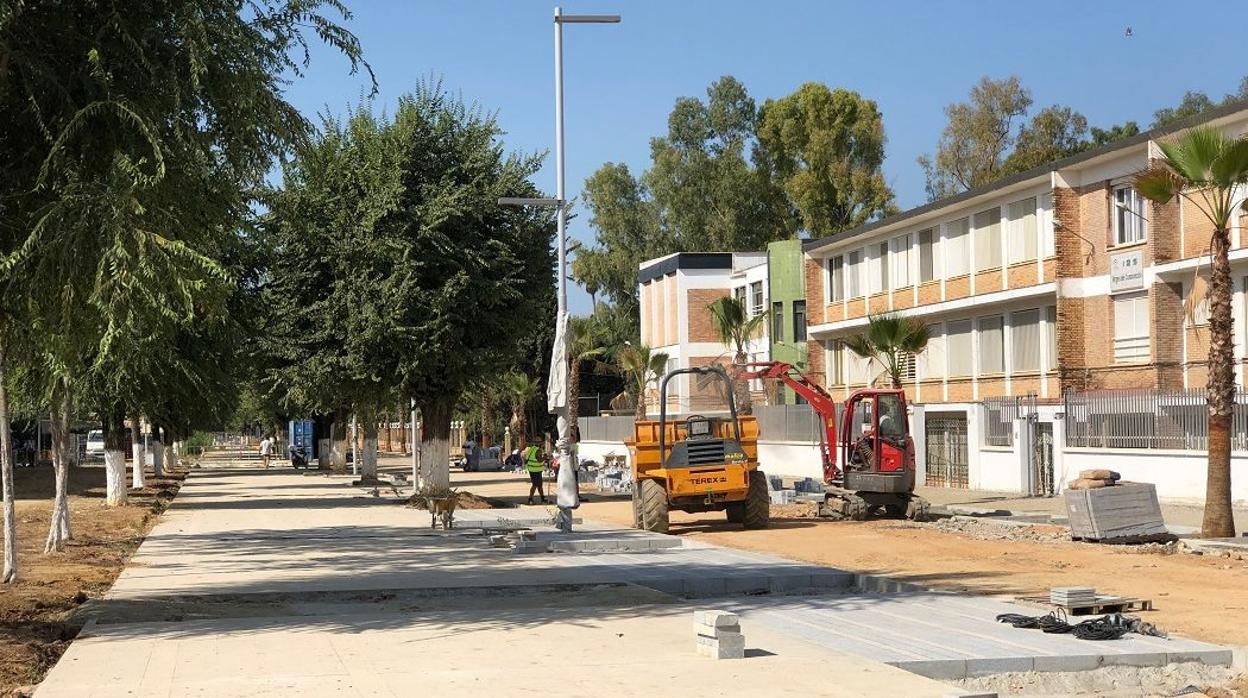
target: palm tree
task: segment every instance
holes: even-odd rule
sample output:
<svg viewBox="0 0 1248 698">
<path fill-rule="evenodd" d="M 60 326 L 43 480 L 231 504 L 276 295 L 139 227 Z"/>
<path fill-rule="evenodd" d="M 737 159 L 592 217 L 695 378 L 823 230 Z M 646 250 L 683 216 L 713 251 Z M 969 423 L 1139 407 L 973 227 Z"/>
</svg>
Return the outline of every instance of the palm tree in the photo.
<svg viewBox="0 0 1248 698">
<path fill-rule="evenodd" d="M 752 406 L 747 382 L 739 378 L 748 360 L 746 345 L 758 334 L 769 313 L 762 312 L 750 318 L 743 301 L 729 296 L 719 298 L 707 306 L 721 342 L 734 352 L 732 378 L 735 400 L 739 414 L 752 414 Z"/>
<path fill-rule="evenodd" d="M 605 353 L 605 334 L 599 324 L 591 317 L 572 318 L 569 327 L 571 337 L 568 347 L 570 365 L 569 376 L 568 413 L 569 429 L 574 442 L 579 442 L 578 418 L 579 414 L 579 394 L 581 367 L 584 362 L 596 360 Z"/>
<path fill-rule="evenodd" d="M 539 385 L 537 381 L 528 375 L 520 372 L 513 372 L 504 377 L 504 386 L 512 407 L 512 414 L 510 425 L 512 432 L 515 437 L 515 448 L 523 450 L 527 442 L 527 410 L 534 400 L 539 391 Z"/>
<path fill-rule="evenodd" d="M 1245 204 L 1237 194 L 1238 187 L 1248 181 L 1248 138 L 1231 139 L 1212 127 L 1196 127 L 1172 141 L 1159 144 L 1164 158 L 1135 177 L 1135 189 L 1146 198 L 1162 206 L 1178 196 L 1195 206 L 1213 225 L 1208 296 L 1210 309 L 1207 393 L 1208 454 L 1206 499 L 1202 527 L 1203 537 L 1231 537 L 1235 535 L 1230 482 L 1231 426 L 1235 402 L 1235 385 L 1233 349 L 1232 280 L 1229 259 L 1231 217 Z"/>
<path fill-rule="evenodd" d="M 645 390 L 652 384 L 661 378 L 665 372 L 669 356 L 664 352 L 652 352 L 650 348 L 644 345 L 634 345 L 630 343 L 616 352 L 616 360 L 619 367 L 626 377 L 626 382 L 632 394 L 636 421 L 646 420 Z"/>
<path fill-rule="evenodd" d="M 890 314 L 869 316 L 866 332 L 846 338 L 843 344 L 860 357 L 874 361 L 885 368 L 882 374 L 887 374 L 894 388 L 902 388 L 905 369 L 913 363 L 915 357 L 924 351 L 930 338 L 927 326 L 917 319 Z"/>
</svg>

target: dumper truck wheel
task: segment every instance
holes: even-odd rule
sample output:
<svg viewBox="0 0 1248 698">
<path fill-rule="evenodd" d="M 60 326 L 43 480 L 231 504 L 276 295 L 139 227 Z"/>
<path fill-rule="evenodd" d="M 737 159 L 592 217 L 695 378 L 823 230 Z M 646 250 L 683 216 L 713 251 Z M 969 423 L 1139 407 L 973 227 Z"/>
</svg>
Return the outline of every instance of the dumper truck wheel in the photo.
<svg viewBox="0 0 1248 698">
<path fill-rule="evenodd" d="M 746 529 L 758 529 L 767 528 L 769 524 L 770 502 L 767 480 L 763 472 L 756 470 L 749 472 L 749 487 L 747 497 L 744 506 L 743 524 Z"/>
<path fill-rule="evenodd" d="M 640 499 L 642 522 L 642 529 L 657 533 L 667 533 L 669 529 L 669 509 L 666 491 L 662 483 L 654 479 L 645 479 L 640 481 Z"/>
<path fill-rule="evenodd" d="M 730 523 L 739 524 L 744 523 L 745 518 L 746 506 L 745 502 L 736 502 L 726 505 L 727 521 Z"/>
</svg>

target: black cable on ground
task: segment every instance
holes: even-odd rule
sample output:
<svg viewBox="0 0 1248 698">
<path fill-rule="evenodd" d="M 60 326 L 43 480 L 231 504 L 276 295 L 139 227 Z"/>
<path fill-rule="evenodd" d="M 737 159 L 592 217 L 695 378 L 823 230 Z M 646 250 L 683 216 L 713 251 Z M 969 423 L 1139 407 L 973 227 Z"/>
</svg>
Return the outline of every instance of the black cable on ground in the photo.
<svg viewBox="0 0 1248 698">
<path fill-rule="evenodd" d="M 996 617 L 998 622 L 1006 623 L 1018 628 L 1026 628 L 1039 629 L 1046 633 L 1057 634 L 1071 634 L 1080 639 L 1098 641 L 1118 639 L 1130 632 L 1160 637 L 1166 637 L 1152 625 L 1139 619 L 1119 613 L 1109 614 L 1100 618 L 1088 619 L 1075 624 L 1069 624 L 1065 612 L 1059 609 L 1042 616 L 1029 616 L 1011 613 L 1001 614 Z"/>
</svg>

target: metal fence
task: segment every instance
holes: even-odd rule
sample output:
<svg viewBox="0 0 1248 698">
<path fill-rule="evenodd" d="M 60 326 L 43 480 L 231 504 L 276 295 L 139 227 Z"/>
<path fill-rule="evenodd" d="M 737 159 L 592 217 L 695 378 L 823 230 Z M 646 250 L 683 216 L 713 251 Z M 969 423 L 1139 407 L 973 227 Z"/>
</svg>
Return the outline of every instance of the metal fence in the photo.
<svg viewBox="0 0 1248 698">
<path fill-rule="evenodd" d="M 1204 390 L 1173 391 L 1139 390 L 1121 390 L 1097 392 L 1068 392 L 1064 397 L 1065 413 L 1066 447 L 1192 450 L 1206 450 L 1208 443 L 1206 394 Z M 1232 450 L 1248 452 L 1248 392 L 1238 391 L 1232 422 Z"/>
<path fill-rule="evenodd" d="M 982 401 L 984 409 L 984 443 L 988 446 L 996 446 L 1009 447 L 1013 445 L 1013 427 L 1016 419 L 1025 418 L 1036 413 L 1036 395 L 1031 393 L 1023 396 L 1018 396 L 987 398 Z"/>
<path fill-rule="evenodd" d="M 808 405 L 771 405 L 769 406 L 754 406 L 753 412 L 757 419 L 759 427 L 759 438 L 763 440 L 806 443 L 819 443 L 822 426 L 816 412 Z M 843 405 L 837 404 L 837 422 L 839 426 Z"/>
<path fill-rule="evenodd" d="M 634 418 L 630 416 L 609 416 L 605 417 L 579 417 L 577 422 L 581 441 L 593 441 L 620 442 L 633 439 L 634 433 Z"/>
</svg>

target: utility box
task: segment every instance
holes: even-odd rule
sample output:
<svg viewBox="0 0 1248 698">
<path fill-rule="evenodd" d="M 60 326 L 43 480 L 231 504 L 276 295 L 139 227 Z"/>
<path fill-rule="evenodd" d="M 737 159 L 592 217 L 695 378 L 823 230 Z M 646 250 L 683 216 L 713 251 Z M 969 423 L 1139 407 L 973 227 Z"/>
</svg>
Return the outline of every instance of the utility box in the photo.
<svg viewBox="0 0 1248 698">
<path fill-rule="evenodd" d="M 1072 539 L 1105 542 L 1145 542 L 1172 538 L 1165 525 L 1154 485 L 1150 483 L 1136 483 L 1122 482 L 1115 485 L 1091 489 L 1065 490 L 1065 499 Z"/>
</svg>

